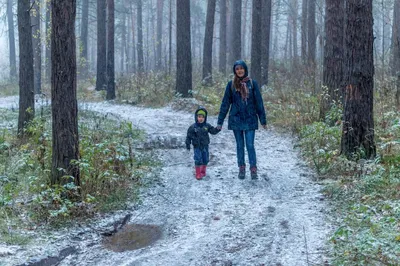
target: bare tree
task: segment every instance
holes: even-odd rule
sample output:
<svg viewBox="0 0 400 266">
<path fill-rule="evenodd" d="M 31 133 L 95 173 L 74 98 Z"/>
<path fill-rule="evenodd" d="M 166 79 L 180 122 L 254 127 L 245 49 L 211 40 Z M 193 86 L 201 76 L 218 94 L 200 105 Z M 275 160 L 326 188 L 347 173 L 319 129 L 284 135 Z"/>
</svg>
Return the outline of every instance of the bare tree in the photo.
<svg viewBox="0 0 400 266">
<path fill-rule="evenodd" d="M 240 59 L 241 59 L 241 25 L 242 21 L 241 20 L 242 4 L 242 0 L 232 0 L 233 2 L 233 8 L 232 12 L 233 12 L 232 30 L 232 36 L 231 34 L 232 40 L 232 57 L 233 61 Z M 230 63 L 233 64 L 233 62 Z"/>
<path fill-rule="evenodd" d="M 81 30 L 80 36 L 81 48 L 81 53 L 80 58 L 82 63 L 80 65 L 80 76 L 85 79 L 87 78 L 88 74 L 88 66 L 89 68 L 88 59 L 88 38 L 89 16 L 89 0 L 82 0 L 82 9 Z"/>
<path fill-rule="evenodd" d="M 219 71 L 224 74 L 226 74 L 226 62 L 227 56 L 226 58 L 227 50 L 227 1 L 225 0 L 219 0 L 220 4 L 219 6 L 220 12 L 220 26 L 219 33 L 220 37 L 219 48 Z"/>
<path fill-rule="evenodd" d="M 376 149 L 374 141 L 373 99 L 373 80 L 374 76 L 373 47 L 373 27 L 372 0 L 361 1 L 357 0 L 346 0 L 346 15 L 345 19 L 346 23 L 345 36 L 345 67 L 344 71 L 345 75 L 345 92 L 343 124 L 341 143 L 341 152 L 349 158 L 354 158 L 354 156 L 365 158 L 373 158 L 376 154 Z"/>
<path fill-rule="evenodd" d="M 142 15 L 142 0 L 138 0 L 137 3 L 137 27 L 138 31 L 137 33 L 138 41 L 137 46 L 138 66 L 139 73 L 143 73 L 144 71 L 144 64 L 143 45 L 143 31 L 142 27 L 143 22 Z"/>
<path fill-rule="evenodd" d="M 70 182 L 80 185 L 80 176 L 79 167 L 72 162 L 79 159 L 78 113 L 77 99 L 76 97 L 77 81 L 75 28 L 76 6 L 76 0 L 61 1 L 57 0 L 51 0 L 52 22 L 51 48 L 52 68 L 51 80 L 52 110 L 52 136 L 53 138 L 51 184 L 64 184 Z M 61 178 L 66 175 L 70 178 Z"/>
<path fill-rule="evenodd" d="M 261 79 L 259 82 L 260 85 L 267 85 L 269 76 L 268 73 L 269 69 L 270 49 L 270 39 L 271 25 L 272 9 L 272 5 L 271 0 L 262 0 L 262 4 L 261 11 L 262 12 L 261 19 Z"/>
<path fill-rule="evenodd" d="M 20 56 L 19 69 L 19 108 L 18 129 L 18 133 L 21 138 L 24 137 L 24 129 L 26 126 L 34 117 L 35 112 L 34 107 L 34 77 L 33 58 L 32 35 L 30 16 L 30 0 L 18 0 L 18 21 L 19 43 L 19 52 Z"/>
<path fill-rule="evenodd" d="M 305 64 L 306 64 L 308 59 L 307 50 L 307 37 L 308 33 L 307 29 L 308 13 L 308 0 L 302 0 L 302 6 L 301 25 L 301 53 L 302 63 Z"/>
<path fill-rule="evenodd" d="M 107 39 L 106 38 L 106 0 L 97 0 L 97 63 L 96 86 L 96 90 L 102 90 L 106 89 L 107 85 L 106 66 L 107 62 L 106 61 L 106 57 L 107 53 L 106 46 Z"/>
<path fill-rule="evenodd" d="M 400 110 L 400 1 L 396 0 L 394 3 L 393 17 L 392 38 L 392 73 L 396 78 L 396 96 L 395 94 L 397 110 Z"/>
<path fill-rule="evenodd" d="M 162 32 L 163 20 L 163 16 L 164 0 L 157 0 L 157 34 L 156 53 L 156 68 L 157 70 L 161 70 L 162 66 Z"/>
<path fill-rule="evenodd" d="M 250 72 L 252 77 L 258 81 L 262 80 L 261 79 L 261 51 L 262 53 L 261 46 L 261 18 L 262 4 L 262 0 L 253 0 L 252 7 L 252 30 L 251 53 L 251 68 Z"/>
<path fill-rule="evenodd" d="M 203 65 L 203 72 L 202 79 L 203 77 L 203 82 L 208 85 L 212 83 L 212 51 L 213 37 L 214 23 L 216 4 L 216 0 L 208 0 L 207 12 L 205 32 L 204 38 Z"/>
<path fill-rule="evenodd" d="M 308 33 L 308 37 L 307 41 L 308 47 L 308 66 L 311 83 L 311 87 L 315 90 L 315 78 L 316 56 L 316 0 L 307 0 L 308 2 L 308 23 L 307 27 Z"/>
<path fill-rule="evenodd" d="M 343 81 L 344 39 L 344 0 L 326 0 L 325 19 L 325 29 L 326 39 L 324 49 L 323 76 L 323 85 L 327 87 L 328 90 L 326 96 L 325 93 L 321 99 L 320 112 L 320 120 L 324 120 L 327 113 L 331 108 L 333 103 L 339 103 L 341 96 L 341 88 Z"/>
<path fill-rule="evenodd" d="M 42 66 L 41 57 L 41 30 L 40 23 L 41 25 L 40 12 L 40 8 L 38 2 L 39 1 L 33 0 L 31 12 L 32 35 L 32 41 L 34 57 L 34 90 L 35 94 L 40 94 L 41 92 L 41 64 Z"/>
<path fill-rule="evenodd" d="M 115 94 L 115 77 L 114 54 L 114 39 L 115 13 L 114 0 L 107 0 L 108 8 L 108 15 L 107 24 L 108 28 L 107 33 L 108 37 L 107 39 L 108 43 L 107 48 L 107 78 L 108 76 L 107 90 L 106 99 L 109 100 L 115 99 L 116 95 Z"/>
<path fill-rule="evenodd" d="M 13 0 L 7 0 L 7 17 L 8 27 L 9 47 L 9 51 L 10 71 L 10 80 L 13 82 L 17 80 L 16 59 L 15 37 L 14 24 L 13 2 Z"/>
<path fill-rule="evenodd" d="M 177 27 L 176 31 L 177 43 L 177 62 L 176 85 L 176 92 L 184 97 L 191 97 L 192 83 L 192 66 L 191 53 L 190 14 L 190 2 L 186 0 L 176 0 L 176 19 L 177 19 L 176 23 Z"/>
</svg>

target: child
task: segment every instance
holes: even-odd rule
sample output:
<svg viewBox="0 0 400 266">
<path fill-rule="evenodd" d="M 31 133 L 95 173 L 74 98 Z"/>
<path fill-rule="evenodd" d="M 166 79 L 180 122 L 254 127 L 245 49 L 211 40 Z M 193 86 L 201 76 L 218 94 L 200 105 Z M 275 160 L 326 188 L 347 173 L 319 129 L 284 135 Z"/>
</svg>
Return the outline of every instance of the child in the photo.
<svg viewBox="0 0 400 266">
<path fill-rule="evenodd" d="M 209 161 L 209 155 L 208 146 L 210 142 L 209 133 L 214 135 L 221 131 L 207 123 L 207 110 L 203 107 L 199 107 L 195 113 L 195 123 L 188 128 L 185 144 L 186 142 L 186 147 L 190 152 L 190 144 L 192 144 L 194 148 L 194 156 L 196 175 L 196 180 L 201 180 L 206 174 L 206 168 Z"/>
</svg>

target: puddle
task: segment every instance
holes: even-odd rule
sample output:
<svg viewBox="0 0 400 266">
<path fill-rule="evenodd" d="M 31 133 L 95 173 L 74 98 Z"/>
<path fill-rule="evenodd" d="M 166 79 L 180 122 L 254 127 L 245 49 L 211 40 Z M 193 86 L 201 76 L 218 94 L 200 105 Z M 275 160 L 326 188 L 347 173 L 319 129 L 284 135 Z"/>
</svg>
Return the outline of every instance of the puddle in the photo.
<svg viewBox="0 0 400 266">
<path fill-rule="evenodd" d="M 104 238 L 103 243 L 104 247 L 115 252 L 122 252 L 130 250 L 134 250 L 149 246 L 161 238 L 162 234 L 161 228 L 155 225 L 133 224 L 129 224 L 112 236 Z"/>
</svg>

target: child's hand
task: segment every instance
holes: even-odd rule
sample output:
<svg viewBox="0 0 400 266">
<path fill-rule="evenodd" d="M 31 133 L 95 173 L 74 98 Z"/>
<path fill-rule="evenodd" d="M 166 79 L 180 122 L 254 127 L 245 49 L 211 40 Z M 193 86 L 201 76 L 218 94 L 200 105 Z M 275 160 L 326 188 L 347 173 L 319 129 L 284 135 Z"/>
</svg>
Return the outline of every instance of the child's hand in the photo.
<svg viewBox="0 0 400 266">
<path fill-rule="evenodd" d="M 222 130 L 222 125 L 217 125 L 216 129 L 220 131 Z"/>
</svg>

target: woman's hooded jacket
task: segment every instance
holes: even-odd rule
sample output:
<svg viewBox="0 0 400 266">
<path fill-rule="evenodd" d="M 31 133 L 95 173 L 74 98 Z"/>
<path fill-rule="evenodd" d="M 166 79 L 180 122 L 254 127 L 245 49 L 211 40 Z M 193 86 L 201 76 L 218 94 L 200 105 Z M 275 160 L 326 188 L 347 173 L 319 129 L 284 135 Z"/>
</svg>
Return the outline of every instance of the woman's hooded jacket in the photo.
<svg viewBox="0 0 400 266">
<path fill-rule="evenodd" d="M 204 148 L 209 145 L 210 142 L 209 133 L 214 135 L 218 133 L 220 130 L 212 126 L 208 123 L 207 122 L 207 114 L 208 116 L 207 110 L 203 107 L 201 107 L 196 110 L 194 115 L 195 119 L 195 123 L 188 128 L 187 135 L 185 143 L 187 149 L 190 149 L 190 144 L 192 144 L 194 148 Z M 203 123 L 199 123 L 197 119 L 197 115 L 200 110 L 204 111 L 205 113 L 205 119 Z"/>
<path fill-rule="evenodd" d="M 217 124 L 222 126 L 225 118 L 229 110 L 228 125 L 228 129 L 233 130 L 254 130 L 258 129 L 258 119 L 262 125 L 266 125 L 266 116 L 262 96 L 258 84 L 255 80 L 250 80 L 246 82 L 249 92 L 249 97 L 245 100 L 243 100 L 239 91 L 235 89 L 232 83 L 234 81 L 229 81 L 226 87 L 223 99 L 221 105 Z M 242 60 L 237 60 L 232 68 L 235 75 L 235 67 L 238 65 L 242 65 L 245 70 L 244 78 L 248 76 L 248 69 L 246 63 Z"/>
</svg>

